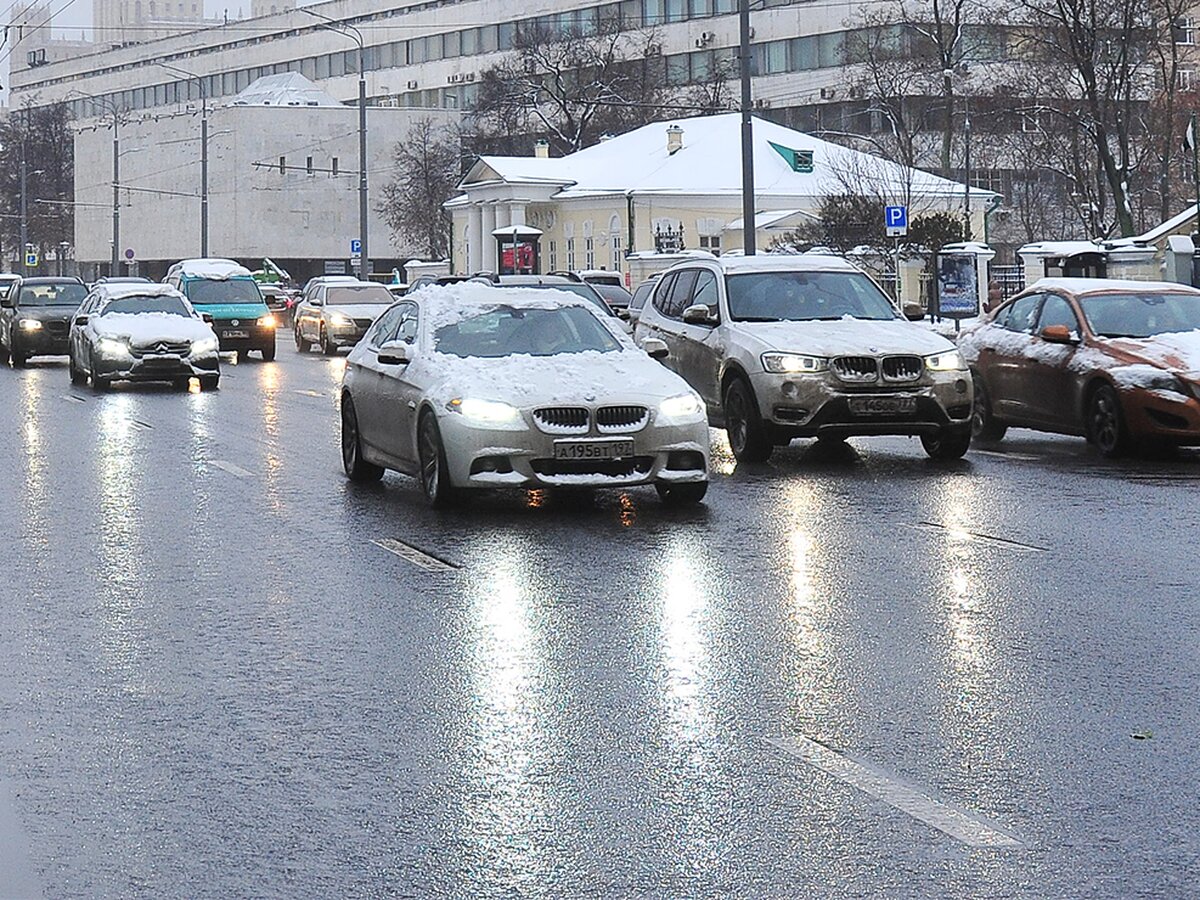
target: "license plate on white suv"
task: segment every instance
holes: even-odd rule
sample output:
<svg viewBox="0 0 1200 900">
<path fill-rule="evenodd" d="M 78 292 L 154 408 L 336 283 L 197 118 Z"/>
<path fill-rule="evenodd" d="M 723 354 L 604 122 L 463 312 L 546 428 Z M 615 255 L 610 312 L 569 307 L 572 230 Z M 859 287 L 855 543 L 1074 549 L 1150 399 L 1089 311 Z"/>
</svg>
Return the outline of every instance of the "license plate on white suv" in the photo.
<svg viewBox="0 0 1200 900">
<path fill-rule="evenodd" d="M 588 460 L 619 459 L 634 456 L 634 442 L 629 440 L 588 441 L 584 440 L 554 441 L 554 458 L 561 460 Z"/>
<path fill-rule="evenodd" d="M 917 406 L 917 398 L 910 396 L 857 396 L 848 399 L 849 410 L 852 414 L 864 416 L 910 414 L 916 412 Z"/>
</svg>

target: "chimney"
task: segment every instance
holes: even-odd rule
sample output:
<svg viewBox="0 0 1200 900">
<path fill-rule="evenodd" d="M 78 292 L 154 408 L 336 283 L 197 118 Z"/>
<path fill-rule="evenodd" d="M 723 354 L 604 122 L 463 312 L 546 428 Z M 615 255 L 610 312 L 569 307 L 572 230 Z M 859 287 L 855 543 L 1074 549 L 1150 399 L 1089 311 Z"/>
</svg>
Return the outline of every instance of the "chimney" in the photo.
<svg viewBox="0 0 1200 900">
<path fill-rule="evenodd" d="M 667 147 L 668 155 L 673 155 L 683 147 L 683 129 L 677 125 L 672 124 L 667 130 Z"/>
<path fill-rule="evenodd" d="M 536 158 L 549 158 L 549 141 L 545 139 L 540 139 L 535 142 L 534 149 Z"/>
</svg>

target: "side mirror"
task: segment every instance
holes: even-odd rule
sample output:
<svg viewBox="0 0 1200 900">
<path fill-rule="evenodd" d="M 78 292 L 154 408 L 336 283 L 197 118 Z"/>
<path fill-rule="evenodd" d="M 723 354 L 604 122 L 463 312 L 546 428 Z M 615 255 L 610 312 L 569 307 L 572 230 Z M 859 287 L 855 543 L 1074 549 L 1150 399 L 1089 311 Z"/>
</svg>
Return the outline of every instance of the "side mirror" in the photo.
<svg viewBox="0 0 1200 900">
<path fill-rule="evenodd" d="M 390 366 L 399 366 L 408 364 L 411 360 L 411 347 L 402 341 L 388 341 L 379 348 L 377 356 L 379 364 Z"/>
<path fill-rule="evenodd" d="M 322 307 L 324 304 L 322 299 L 315 297 L 310 301 L 309 301 L 311 306 L 316 307 Z"/>
<path fill-rule="evenodd" d="M 669 355 L 669 350 L 665 342 L 659 339 L 653 338 L 649 338 L 643 341 L 642 346 L 647 355 L 654 359 L 661 360 L 666 359 Z"/>
<path fill-rule="evenodd" d="M 215 322 L 214 318 L 211 314 L 207 313 L 201 313 L 201 319 L 206 323 L 211 325 Z"/>
<path fill-rule="evenodd" d="M 630 321 L 630 311 L 626 308 L 616 308 L 615 311 L 616 316 L 624 321 Z"/>
<path fill-rule="evenodd" d="M 920 321 L 924 319 L 925 315 L 925 310 L 919 302 L 909 301 L 903 304 L 903 316 L 910 321 Z"/>
<path fill-rule="evenodd" d="M 712 327 L 718 324 L 718 319 L 711 315 L 709 307 L 703 304 L 695 304 L 687 308 L 683 311 L 682 318 L 683 322 L 687 324 L 699 325 L 708 327 Z"/>
<path fill-rule="evenodd" d="M 75 317 L 73 321 L 73 325 L 81 327 L 87 325 L 89 320 L 89 316 L 85 314 L 86 315 L 80 315 Z"/>
<path fill-rule="evenodd" d="M 1049 343 L 1060 344 L 1074 344 L 1078 343 L 1078 339 L 1074 337 L 1066 325 L 1051 325 L 1041 330 L 1040 336 L 1043 340 Z"/>
<path fill-rule="evenodd" d="M 10 296 L 6 296 L 0 299 L 0 308 L 6 308 L 11 309 L 16 308 L 15 298 Z"/>
</svg>

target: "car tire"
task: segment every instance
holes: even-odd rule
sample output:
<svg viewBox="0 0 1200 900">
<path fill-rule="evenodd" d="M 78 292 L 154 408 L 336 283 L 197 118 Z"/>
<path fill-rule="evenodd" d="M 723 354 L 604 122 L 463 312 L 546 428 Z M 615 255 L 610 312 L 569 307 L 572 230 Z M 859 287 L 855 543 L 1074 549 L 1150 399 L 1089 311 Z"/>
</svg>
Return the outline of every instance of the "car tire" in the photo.
<svg viewBox="0 0 1200 900">
<path fill-rule="evenodd" d="M 8 364 L 10 359 L 10 353 L 8 347 L 0 343 L 0 365 Z"/>
<path fill-rule="evenodd" d="M 944 427 L 934 433 L 921 435 L 921 444 L 930 458 L 936 460 L 954 460 L 961 459 L 969 448 L 972 435 L 969 427 Z"/>
<path fill-rule="evenodd" d="M 763 421 L 753 391 L 742 377 L 733 379 L 726 388 L 723 400 L 726 429 L 730 445 L 736 459 L 740 462 L 764 462 L 770 458 L 774 448 L 774 444 L 768 424 Z"/>
<path fill-rule="evenodd" d="M 974 402 L 972 410 L 971 431 L 973 439 L 983 442 L 998 442 L 1002 440 L 1008 430 L 1008 425 L 994 416 L 991 405 L 990 398 L 982 378 L 977 372 L 973 372 L 972 377 L 974 388 Z"/>
<path fill-rule="evenodd" d="M 81 385 L 85 383 L 87 379 L 87 375 L 80 369 L 76 365 L 73 353 L 68 359 L 68 372 L 71 385 Z"/>
<path fill-rule="evenodd" d="M 268 346 L 262 348 L 261 351 L 262 358 L 264 362 L 271 362 L 275 360 L 277 350 L 276 345 L 273 343 Z"/>
<path fill-rule="evenodd" d="M 294 338 L 297 351 L 301 353 L 308 353 L 311 347 L 311 343 L 303 337 L 298 324 L 294 329 Z"/>
<path fill-rule="evenodd" d="M 244 349 L 240 349 L 236 351 L 236 358 L 238 363 L 242 364 L 248 361 L 249 357 L 249 351 Z"/>
<path fill-rule="evenodd" d="M 1114 388 L 1107 384 L 1100 384 L 1089 393 L 1087 403 L 1086 428 L 1088 440 L 1095 445 L 1101 454 L 1108 458 L 1118 458 L 1128 453 L 1131 442 L 1119 396 Z"/>
<path fill-rule="evenodd" d="M 355 407 L 349 395 L 343 397 L 341 408 L 341 444 L 343 467 L 348 478 L 355 483 L 366 483 L 381 480 L 385 469 L 364 460 L 361 450 L 361 441 Z"/>
<path fill-rule="evenodd" d="M 335 356 L 338 350 L 337 346 L 330 341 L 328 332 L 323 326 L 320 331 L 320 348 L 322 353 L 326 356 Z"/>
<path fill-rule="evenodd" d="M 701 503 L 705 496 L 708 488 L 708 481 L 682 483 L 656 482 L 655 487 L 661 502 L 665 505 L 675 507 L 694 505 Z"/>
<path fill-rule="evenodd" d="M 419 420 L 417 442 L 420 483 L 427 503 L 432 507 L 438 508 L 447 506 L 455 499 L 455 491 L 449 476 L 445 453 L 435 415 L 431 412 L 426 411 Z"/>
<path fill-rule="evenodd" d="M 9 355 L 11 364 L 13 368 L 23 368 L 28 358 L 18 347 L 15 338 L 13 344 L 9 349 Z"/>
<path fill-rule="evenodd" d="M 208 376 L 201 376 L 199 380 L 202 391 L 219 390 L 220 375 L 210 375 Z"/>
</svg>

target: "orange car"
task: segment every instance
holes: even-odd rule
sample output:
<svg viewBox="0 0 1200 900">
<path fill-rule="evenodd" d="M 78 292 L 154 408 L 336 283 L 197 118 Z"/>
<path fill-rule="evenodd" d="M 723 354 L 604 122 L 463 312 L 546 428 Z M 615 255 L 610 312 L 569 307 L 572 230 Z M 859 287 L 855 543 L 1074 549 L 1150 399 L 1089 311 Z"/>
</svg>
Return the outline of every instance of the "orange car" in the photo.
<svg viewBox="0 0 1200 900">
<path fill-rule="evenodd" d="M 959 345 L 975 380 L 974 437 L 982 441 L 1000 441 L 1009 425 L 1085 437 L 1105 456 L 1120 456 L 1138 443 L 1200 445 L 1200 290 L 1179 284 L 1072 278 L 1043 279 L 997 309 L 986 322 L 962 336 Z"/>
</svg>

